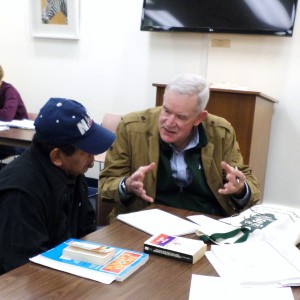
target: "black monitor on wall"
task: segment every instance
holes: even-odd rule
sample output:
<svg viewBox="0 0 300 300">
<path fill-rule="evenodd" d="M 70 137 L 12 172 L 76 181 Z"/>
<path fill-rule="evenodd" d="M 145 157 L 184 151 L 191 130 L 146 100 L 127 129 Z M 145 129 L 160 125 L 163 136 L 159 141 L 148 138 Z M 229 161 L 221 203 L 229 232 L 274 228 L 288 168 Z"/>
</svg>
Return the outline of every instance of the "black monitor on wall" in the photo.
<svg viewBox="0 0 300 300">
<path fill-rule="evenodd" d="M 253 34 L 259 34 L 283 36 L 292 36 L 293 32 L 297 5 L 297 0 L 143 0 L 143 7 L 141 25 L 141 31 L 166 31 L 189 32 L 224 33 Z"/>
</svg>

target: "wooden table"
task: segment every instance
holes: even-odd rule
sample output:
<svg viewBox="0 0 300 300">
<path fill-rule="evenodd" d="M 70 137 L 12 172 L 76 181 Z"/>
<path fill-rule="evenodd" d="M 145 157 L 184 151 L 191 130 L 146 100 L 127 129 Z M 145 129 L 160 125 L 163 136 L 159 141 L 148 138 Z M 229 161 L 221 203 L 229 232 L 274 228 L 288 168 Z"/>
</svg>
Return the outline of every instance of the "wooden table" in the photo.
<svg viewBox="0 0 300 300">
<path fill-rule="evenodd" d="M 13 147 L 29 148 L 31 144 L 33 136 L 34 136 L 35 132 L 35 130 L 24 129 L 14 128 L 10 128 L 10 129 L 2 131 L 0 131 L 0 145 L 15 146 Z"/>
<path fill-rule="evenodd" d="M 111 300 L 128 299 L 132 300 L 139 299 L 161 299 L 165 300 L 169 299 L 184 300 L 188 300 L 192 274 L 198 274 L 214 276 L 219 276 L 205 256 L 194 265 L 165 258 L 153 255 L 150 255 L 149 261 L 123 282 L 114 282 L 109 285 L 102 284 L 94 281 L 78 277 L 35 264 L 31 262 L 10 272 L 0 276 L 0 299 L 71 299 L 107 299 Z M 143 242 L 150 236 L 145 233 L 118 221 L 95 232 L 85 237 L 86 240 L 131 249 L 138 251 L 143 251 Z M 165 210 L 179 216 L 184 217 L 198 213 L 191 212 L 163 206 L 156 205 L 155 207 Z M 296 300 L 300 298 L 300 288 L 293 288 L 293 293 Z M 189 236 L 196 239 L 196 235 Z"/>
</svg>

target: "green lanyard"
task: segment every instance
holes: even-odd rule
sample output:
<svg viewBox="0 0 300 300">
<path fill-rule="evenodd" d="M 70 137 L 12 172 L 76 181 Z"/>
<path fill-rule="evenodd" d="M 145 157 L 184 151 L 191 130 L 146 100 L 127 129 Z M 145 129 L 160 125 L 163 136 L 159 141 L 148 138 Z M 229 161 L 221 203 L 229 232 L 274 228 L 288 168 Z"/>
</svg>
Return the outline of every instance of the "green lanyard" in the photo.
<svg viewBox="0 0 300 300">
<path fill-rule="evenodd" d="M 245 227 L 241 227 L 243 228 L 238 228 L 228 232 L 224 233 L 215 233 L 211 235 L 210 236 L 203 233 L 201 234 L 199 238 L 203 241 L 206 242 L 212 241 L 213 242 L 218 243 L 217 240 L 220 239 L 227 240 L 225 239 L 231 238 L 235 236 L 239 233 L 241 232 L 244 234 L 233 243 L 239 243 L 243 242 L 247 240 L 250 232 L 250 229 Z"/>
</svg>

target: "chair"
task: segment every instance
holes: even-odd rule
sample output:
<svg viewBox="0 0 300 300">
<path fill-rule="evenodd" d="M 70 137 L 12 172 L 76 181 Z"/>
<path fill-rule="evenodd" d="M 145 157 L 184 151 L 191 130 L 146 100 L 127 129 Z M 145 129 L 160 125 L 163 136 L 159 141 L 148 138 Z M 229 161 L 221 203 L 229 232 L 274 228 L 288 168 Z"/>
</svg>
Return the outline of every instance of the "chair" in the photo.
<svg viewBox="0 0 300 300">
<path fill-rule="evenodd" d="M 120 122 L 122 115 L 118 114 L 108 113 L 106 113 L 103 118 L 102 123 L 101 125 L 106 128 L 112 131 L 113 132 L 115 132 L 117 127 Z"/>
<path fill-rule="evenodd" d="M 37 113 L 29 112 L 28 113 L 28 119 L 34 121 L 36 118 L 38 114 Z"/>
<path fill-rule="evenodd" d="M 108 215 L 111 211 L 115 203 L 108 201 L 102 199 L 100 194 L 97 195 L 96 208 L 96 214 L 97 226 L 103 226 L 108 225 L 107 217 Z M 121 119 L 122 115 L 119 114 L 107 113 L 104 116 L 103 120 L 101 125 L 105 128 L 111 130 L 109 131 L 115 132 L 118 125 Z M 106 155 L 106 152 L 103 153 L 95 156 L 95 161 L 99 162 L 100 168 L 100 173 L 102 169 L 103 169 Z"/>
<path fill-rule="evenodd" d="M 118 125 L 121 119 L 122 115 L 119 114 L 107 113 L 104 116 L 104 117 L 101 124 L 104 128 L 108 129 L 113 132 L 115 132 Z M 103 169 L 106 155 L 106 152 L 105 152 L 95 156 L 95 161 L 99 162 L 100 171 Z"/>
</svg>

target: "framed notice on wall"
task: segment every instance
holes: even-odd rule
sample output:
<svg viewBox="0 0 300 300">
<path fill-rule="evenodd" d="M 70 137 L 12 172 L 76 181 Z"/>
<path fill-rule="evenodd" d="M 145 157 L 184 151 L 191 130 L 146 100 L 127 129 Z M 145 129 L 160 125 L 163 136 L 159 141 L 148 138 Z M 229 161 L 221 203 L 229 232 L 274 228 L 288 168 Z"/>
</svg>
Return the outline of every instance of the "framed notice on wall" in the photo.
<svg viewBox="0 0 300 300">
<path fill-rule="evenodd" d="M 40 38 L 47 38 L 70 39 L 79 39 L 79 0 L 30 0 L 30 13 L 31 33 L 33 37 Z"/>
</svg>

